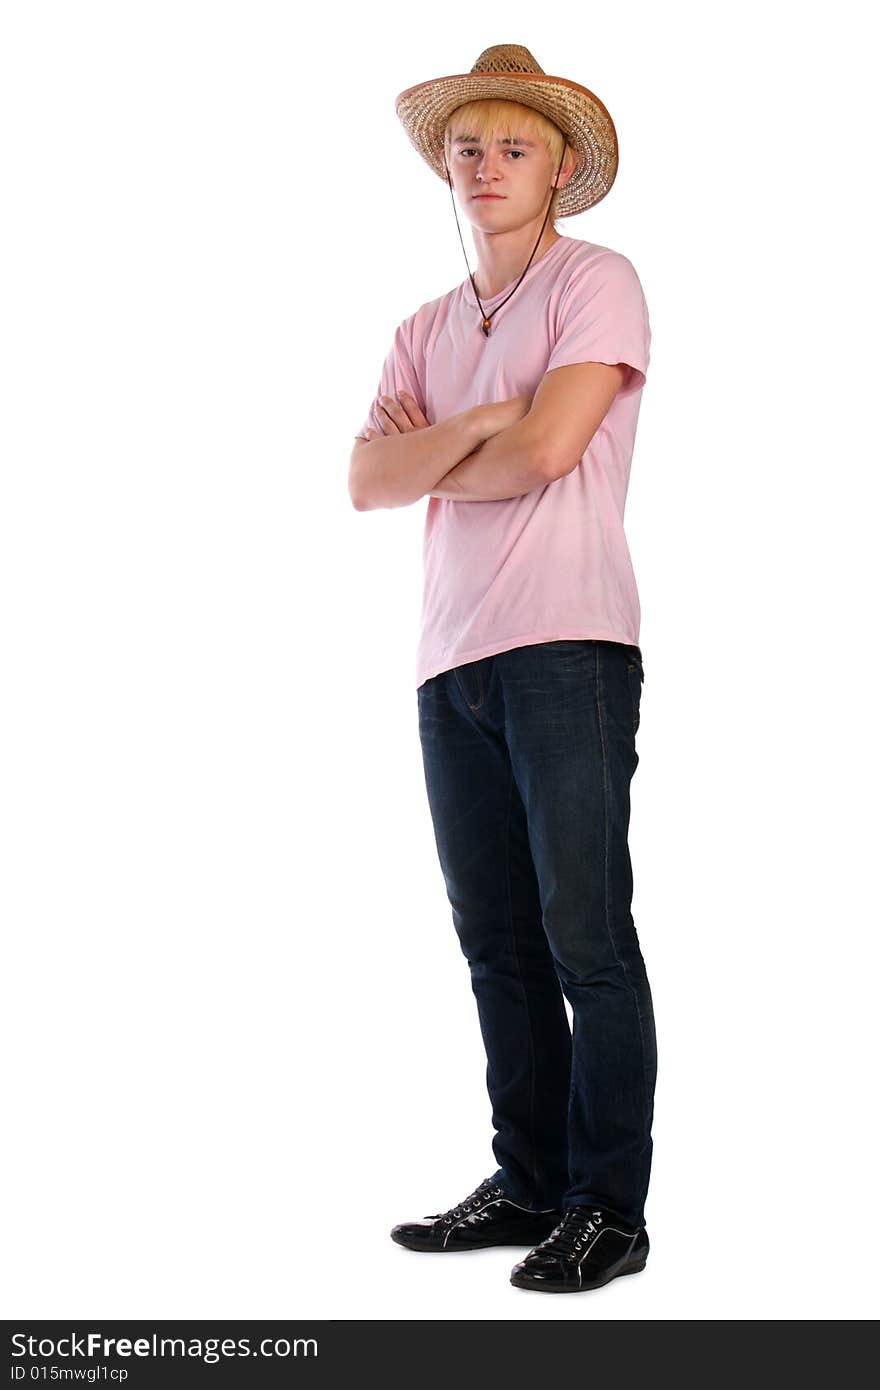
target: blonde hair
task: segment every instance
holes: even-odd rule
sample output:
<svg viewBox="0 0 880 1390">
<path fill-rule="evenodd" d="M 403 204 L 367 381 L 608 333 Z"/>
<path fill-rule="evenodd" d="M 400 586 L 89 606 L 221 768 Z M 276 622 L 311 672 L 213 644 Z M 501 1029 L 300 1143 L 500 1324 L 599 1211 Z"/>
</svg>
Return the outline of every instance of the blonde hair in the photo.
<svg viewBox="0 0 880 1390">
<path fill-rule="evenodd" d="M 548 151 L 554 171 L 559 167 L 562 156 L 565 137 L 557 125 L 534 108 L 510 100 L 485 98 L 471 101 L 456 108 L 449 118 L 444 131 L 444 148 L 447 164 L 450 164 L 453 127 L 462 127 L 484 144 L 488 137 L 532 137 L 543 142 Z M 561 191 L 558 187 L 553 191 L 550 207 L 550 217 L 556 229 L 556 209 Z M 568 151 L 573 153 L 569 144 Z"/>
</svg>

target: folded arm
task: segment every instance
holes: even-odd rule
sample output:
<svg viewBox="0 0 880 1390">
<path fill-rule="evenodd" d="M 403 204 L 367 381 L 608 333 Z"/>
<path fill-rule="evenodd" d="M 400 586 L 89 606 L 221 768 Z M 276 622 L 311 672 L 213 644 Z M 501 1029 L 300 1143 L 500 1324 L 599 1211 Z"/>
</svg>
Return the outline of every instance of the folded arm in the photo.
<svg viewBox="0 0 880 1390">
<path fill-rule="evenodd" d="M 629 372 L 626 363 L 613 365 L 589 361 L 562 366 L 546 372 L 533 398 L 519 397 L 472 407 L 431 426 L 410 394 L 402 391 L 399 400 L 383 396 L 384 434 L 357 440 L 350 462 L 349 491 L 354 506 L 359 510 L 408 505 L 425 495 L 453 501 L 489 501 L 516 498 L 544 486 L 576 468 Z"/>
<path fill-rule="evenodd" d="M 527 416 L 493 435 L 443 476 L 430 492 L 431 497 L 461 501 L 488 501 L 515 498 L 544 486 L 551 480 L 549 465 L 540 446 L 540 437 Z"/>
<path fill-rule="evenodd" d="M 432 425 L 374 436 L 368 439 L 357 437 L 349 463 L 349 494 L 356 510 L 369 510 L 410 505 L 428 493 L 453 466 L 467 457 L 482 439 L 474 412 L 467 410 Z"/>
<path fill-rule="evenodd" d="M 516 497 L 558 479 L 576 468 L 629 372 L 626 362 L 613 365 L 591 361 L 562 366 L 548 371 L 540 382 L 527 416 L 492 436 L 476 451 L 453 467 L 431 491 L 431 496 L 454 500 L 495 500 Z"/>
</svg>

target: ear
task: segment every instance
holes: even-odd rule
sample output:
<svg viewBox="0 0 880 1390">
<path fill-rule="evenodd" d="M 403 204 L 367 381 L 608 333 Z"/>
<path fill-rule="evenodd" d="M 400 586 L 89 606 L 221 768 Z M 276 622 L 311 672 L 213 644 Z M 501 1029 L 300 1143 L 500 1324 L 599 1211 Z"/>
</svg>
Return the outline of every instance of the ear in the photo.
<svg viewBox="0 0 880 1390">
<path fill-rule="evenodd" d="M 554 182 L 553 186 L 560 189 L 563 188 L 573 174 L 577 164 L 577 155 L 570 145 L 567 145 L 563 167 L 558 180 Z"/>
</svg>

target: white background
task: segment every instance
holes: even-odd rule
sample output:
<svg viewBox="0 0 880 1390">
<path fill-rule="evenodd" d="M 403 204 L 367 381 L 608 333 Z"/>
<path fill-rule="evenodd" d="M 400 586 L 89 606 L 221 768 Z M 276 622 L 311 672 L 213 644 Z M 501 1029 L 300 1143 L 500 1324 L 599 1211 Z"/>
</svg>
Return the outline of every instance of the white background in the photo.
<svg viewBox="0 0 880 1390">
<path fill-rule="evenodd" d="M 429 11 L 382 3 L 343 15 L 335 6 L 151 3 L 5 4 L 0 35 L 3 464 L 0 533 L 5 1114 L 3 1316 L 137 1318 L 843 1319 L 875 1316 L 876 1231 L 876 475 L 876 133 L 864 5 L 681 4 Z M 610 196 L 561 230 L 627 254 L 642 280 L 654 334 L 626 516 L 641 599 L 645 681 L 633 804 L 634 912 L 654 994 L 659 1052 L 647 1271 L 580 1298 L 547 1298 L 509 1286 L 514 1248 L 432 1259 L 394 1246 L 389 1227 L 454 1204 L 495 1168 L 477 1012 L 437 861 L 421 766 L 414 678 L 424 506 L 357 514 L 347 496 L 348 459 L 398 322 L 467 276 L 448 190 L 413 151 L 393 110 L 397 93 L 426 78 L 467 71 L 489 44 L 524 43 L 546 71 L 584 83 L 609 106 L 621 141 L 620 171 Z"/>
</svg>

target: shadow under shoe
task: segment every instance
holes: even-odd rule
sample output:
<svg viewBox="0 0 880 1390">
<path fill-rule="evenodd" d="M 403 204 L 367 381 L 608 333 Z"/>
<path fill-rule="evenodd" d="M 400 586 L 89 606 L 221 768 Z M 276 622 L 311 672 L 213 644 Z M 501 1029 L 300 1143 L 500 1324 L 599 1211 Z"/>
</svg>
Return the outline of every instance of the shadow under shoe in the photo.
<svg viewBox="0 0 880 1390">
<path fill-rule="evenodd" d="M 638 1272 L 644 1269 L 649 1249 L 646 1227 L 632 1228 L 621 1222 L 611 1213 L 586 1206 L 577 1206 L 567 1210 L 555 1230 L 513 1268 L 509 1282 L 518 1287 L 548 1292 L 574 1292 L 591 1290 L 602 1286 L 617 1276 Z"/>
<path fill-rule="evenodd" d="M 447 1252 L 469 1250 L 502 1245 L 531 1245 L 544 1239 L 558 1224 L 563 1215 L 560 1209 L 531 1210 L 518 1203 L 490 1179 L 486 1179 L 462 1202 L 445 1212 L 426 1217 L 421 1221 L 397 1224 L 391 1231 L 391 1237 L 395 1242 L 412 1250 L 431 1252 Z"/>
</svg>

